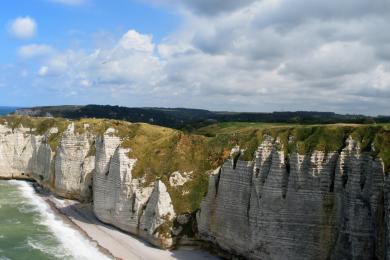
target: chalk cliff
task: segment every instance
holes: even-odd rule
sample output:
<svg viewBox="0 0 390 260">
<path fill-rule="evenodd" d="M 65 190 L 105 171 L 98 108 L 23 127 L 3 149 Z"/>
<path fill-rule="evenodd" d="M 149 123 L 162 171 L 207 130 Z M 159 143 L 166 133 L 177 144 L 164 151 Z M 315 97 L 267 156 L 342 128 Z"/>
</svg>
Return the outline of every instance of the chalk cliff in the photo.
<svg viewBox="0 0 390 260">
<path fill-rule="evenodd" d="M 354 128 L 332 127 L 328 136 L 323 128 L 304 128 L 295 133 L 287 127 L 273 135 L 262 130 L 252 130 L 213 137 L 192 136 L 168 129 L 113 121 L 106 122 L 97 120 L 90 125 L 79 121 L 63 121 L 54 123 L 47 119 L 43 119 L 33 126 L 11 125 L 10 121 L 0 123 L 0 178 L 33 179 L 59 196 L 92 203 L 95 215 L 102 221 L 139 236 L 160 247 L 169 248 L 179 243 L 191 243 L 202 240 L 225 252 L 249 259 L 390 259 L 390 207 L 388 167 L 390 140 L 387 130 L 378 127 L 371 135 L 366 134 L 366 129 Z M 306 142 L 310 145 L 308 150 L 301 149 Z"/>
<path fill-rule="evenodd" d="M 234 254 L 253 259 L 386 259 L 390 257 L 388 247 L 389 240 L 388 221 L 389 202 L 386 194 L 388 189 L 388 178 L 385 174 L 382 160 L 360 151 L 358 143 L 350 138 L 341 152 L 327 152 L 316 151 L 306 155 L 300 155 L 296 153 L 286 154 L 279 147 L 278 141 L 268 136 L 259 147 L 254 160 L 249 162 L 239 160 L 235 163 L 230 160 L 224 163 L 221 169 L 211 174 L 208 191 L 198 214 L 198 229 L 201 237 Z"/>
<path fill-rule="evenodd" d="M 143 186 L 142 179 L 134 179 L 132 176 L 132 171 L 137 159 L 127 157 L 129 150 L 119 147 L 121 140 L 115 136 L 115 129 L 108 129 L 103 136 L 98 138 L 96 142 L 96 165 L 94 179 L 94 196 L 93 200 L 94 212 L 99 219 L 104 222 L 109 223 L 122 229 L 141 236 L 145 238 L 150 242 L 156 245 L 164 247 L 171 247 L 173 243 L 170 234 L 162 234 L 158 232 L 158 228 L 167 221 L 171 221 L 175 216 L 171 200 L 165 186 L 161 181 L 157 181 L 154 186 Z"/>
<path fill-rule="evenodd" d="M 127 156 L 128 149 L 120 148 L 121 139 L 115 136 L 115 129 L 109 129 L 100 137 L 95 136 L 85 129 L 84 133 L 76 133 L 74 123 L 70 123 L 62 134 L 55 151 L 52 150 L 49 141 L 52 135 L 58 134 L 58 129 L 52 127 L 43 135 L 34 134 L 35 129 L 21 127 L 13 129 L 5 125 L 0 125 L 0 178 L 11 179 L 33 179 L 59 196 L 82 201 L 93 201 L 94 212 L 101 221 L 111 224 L 125 231 L 141 236 L 157 246 L 167 248 L 174 245 L 169 230 L 164 233 L 160 230 L 162 225 L 172 222 L 175 215 L 170 197 L 163 182 L 159 181 L 144 187 L 141 179 L 132 178 L 132 169 L 137 160 Z"/>
</svg>

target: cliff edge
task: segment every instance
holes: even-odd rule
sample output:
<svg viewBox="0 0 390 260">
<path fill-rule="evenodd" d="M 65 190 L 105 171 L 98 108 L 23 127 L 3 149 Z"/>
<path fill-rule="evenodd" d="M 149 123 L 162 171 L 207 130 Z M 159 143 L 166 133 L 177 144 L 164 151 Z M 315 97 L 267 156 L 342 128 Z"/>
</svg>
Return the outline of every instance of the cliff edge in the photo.
<svg viewBox="0 0 390 260">
<path fill-rule="evenodd" d="M 390 132 L 387 125 L 276 126 L 262 125 L 240 127 L 212 126 L 198 132 L 214 132 L 202 135 L 191 134 L 167 128 L 109 120 L 84 119 L 76 121 L 48 118 L 33 118 L 17 116 L 0 118 L 0 178 L 33 179 L 59 196 L 92 203 L 94 212 L 101 221 L 142 237 L 157 246 L 167 248 L 182 244 L 191 244 L 204 241 L 229 254 L 252 259 L 390 259 L 389 241 L 389 190 Z"/>
</svg>

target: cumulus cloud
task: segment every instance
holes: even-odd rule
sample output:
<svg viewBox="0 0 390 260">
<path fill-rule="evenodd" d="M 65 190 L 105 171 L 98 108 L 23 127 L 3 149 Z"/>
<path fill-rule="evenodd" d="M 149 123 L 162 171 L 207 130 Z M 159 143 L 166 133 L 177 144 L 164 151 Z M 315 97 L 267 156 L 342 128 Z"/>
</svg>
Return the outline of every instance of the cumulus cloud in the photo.
<svg viewBox="0 0 390 260">
<path fill-rule="evenodd" d="M 30 45 L 25 45 L 19 48 L 18 53 L 19 56 L 23 58 L 31 58 L 49 55 L 53 53 L 55 51 L 54 50 L 51 46 L 44 44 L 28 44 Z"/>
<path fill-rule="evenodd" d="M 161 81 L 162 75 L 162 67 L 161 62 L 154 52 L 155 47 L 150 36 L 141 34 L 133 30 L 128 30 L 111 48 L 98 49 L 88 52 L 81 50 L 71 50 L 51 55 L 45 60 L 45 65 L 41 69 L 39 75 L 44 76 L 49 75 L 69 84 L 69 86 L 74 86 L 102 88 L 109 91 L 116 89 L 124 89 L 130 92 L 139 91 L 152 91 L 153 87 Z"/>
<path fill-rule="evenodd" d="M 14 37 L 18 39 L 29 39 L 35 36 L 36 35 L 37 27 L 35 20 L 27 16 L 25 17 L 19 17 L 13 20 L 10 25 L 9 28 L 9 33 Z"/>
<path fill-rule="evenodd" d="M 200 96 L 205 97 L 222 109 L 255 110 L 311 109 L 316 110 L 332 109 L 341 112 L 357 112 L 370 113 L 384 110 L 384 97 L 377 96 L 378 105 L 370 98 L 364 99 L 364 93 L 375 88 L 375 82 L 381 82 L 381 91 L 390 90 L 390 84 L 385 80 L 378 80 L 378 67 L 387 64 L 389 47 L 387 35 L 382 32 L 390 25 L 390 18 L 387 14 L 390 6 L 388 1 L 376 0 L 372 5 L 364 1 L 342 1 L 265 0 L 252 2 L 236 8 L 217 16 L 203 16 L 191 15 L 187 17 L 188 25 L 183 30 L 170 38 L 168 42 L 159 46 L 159 50 L 168 57 L 165 68 L 171 85 L 175 85 L 183 92 L 193 92 L 194 88 Z M 355 100 L 362 105 L 367 111 L 354 111 L 351 107 Z M 225 101 L 229 104 L 227 108 L 221 104 Z M 329 100 L 330 95 L 338 98 Z M 182 46 L 188 46 L 185 51 Z"/>
<path fill-rule="evenodd" d="M 373 50 L 369 47 L 356 42 L 333 42 L 331 43 L 326 43 L 316 48 L 305 54 L 298 59 L 293 59 L 282 64 L 282 72 L 290 73 L 302 80 L 306 80 L 316 78 L 330 78 L 358 73 L 366 71 L 372 68 L 376 63 L 375 56 Z"/>
<path fill-rule="evenodd" d="M 103 102 L 112 104 L 198 107 L 219 110 L 256 111 L 292 110 L 330 110 L 341 112 L 373 114 L 388 113 L 390 106 L 387 101 L 390 96 L 390 35 L 385 33 L 390 26 L 390 3 L 386 0 L 374 0 L 369 3 L 364 0 L 329 1 L 285 0 L 208 1 L 198 0 L 181 1 L 171 0 L 144 0 L 150 2 L 171 5 L 183 16 L 184 22 L 180 29 L 159 42 L 154 42 L 152 36 L 131 29 L 114 42 L 92 50 L 74 49 L 50 53 L 43 60 L 39 75 L 48 77 L 47 85 L 52 86 L 54 82 L 58 82 L 56 90 L 65 93 L 78 93 L 85 91 L 94 96 L 94 103 L 104 98 Z"/>
<path fill-rule="evenodd" d="M 134 30 L 129 31 L 123 35 L 119 42 L 119 46 L 125 50 L 133 51 L 138 52 L 136 51 L 143 52 L 152 52 L 154 48 L 154 44 L 152 42 L 152 37 L 147 35 L 143 35 L 139 33 Z"/>
</svg>

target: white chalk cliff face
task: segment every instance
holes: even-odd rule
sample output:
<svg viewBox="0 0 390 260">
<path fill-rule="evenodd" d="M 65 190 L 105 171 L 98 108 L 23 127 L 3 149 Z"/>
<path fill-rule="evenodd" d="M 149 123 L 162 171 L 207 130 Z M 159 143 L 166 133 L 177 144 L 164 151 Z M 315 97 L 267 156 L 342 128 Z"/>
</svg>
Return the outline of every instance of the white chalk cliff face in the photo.
<svg viewBox="0 0 390 260">
<path fill-rule="evenodd" d="M 294 153 L 287 155 L 277 149 L 277 141 L 269 137 L 259 146 L 254 162 L 237 161 L 235 168 L 231 161 L 226 162 L 221 168 L 210 175 L 209 189 L 197 217 L 200 236 L 227 251 L 253 259 L 389 259 L 389 196 L 387 195 L 389 187 L 389 178 L 384 172 L 384 166 L 382 161 L 360 151 L 359 147 L 355 141 L 348 139 L 346 146 L 340 153 L 334 152 L 326 153 L 318 151 L 305 155 Z"/>
<path fill-rule="evenodd" d="M 92 136 L 87 130 L 82 134 L 76 133 L 72 122 L 62 135 L 57 150 L 52 152 L 49 142 L 50 136 L 57 133 L 59 129 L 51 129 L 43 136 L 32 134 L 31 129 L 22 128 L 12 129 L 4 125 L 0 125 L 0 178 L 11 179 L 33 179 L 59 196 L 82 201 L 93 201 L 94 212 L 101 221 L 111 224 L 123 230 L 143 237 L 155 245 L 166 248 L 171 247 L 173 243 L 170 233 L 161 233 L 161 226 L 171 222 L 175 218 L 175 214 L 170 197 L 165 186 L 161 181 L 157 181 L 154 186 L 143 187 L 142 180 L 132 178 L 131 172 L 137 160 L 127 156 L 128 150 L 120 147 L 121 141 L 115 134 L 115 129 L 110 129 L 101 137 Z M 92 153 L 92 146 L 96 146 L 96 155 Z"/>
<path fill-rule="evenodd" d="M 87 200 L 90 198 L 92 190 L 92 176 L 95 163 L 95 157 L 88 155 L 91 148 L 91 144 L 93 141 L 93 136 L 91 136 L 87 133 L 83 134 L 75 134 L 74 124 L 72 122 L 63 134 L 58 148 L 56 152 L 55 161 L 55 173 L 59 173 L 54 175 L 54 183 L 55 191 L 58 195 L 69 198 L 73 198 L 81 200 Z"/>
<path fill-rule="evenodd" d="M 171 247 L 173 243 L 170 234 L 162 234 L 158 232 L 158 228 L 167 221 L 171 221 L 175 216 L 171 199 L 167 191 L 165 186 L 161 181 L 157 181 L 155 185 L 151 187 L 143 187 L 142 179 L 133 179 L 131 172 L 137 160 L 127 156 L 129 150 L 119 147 L 120 139 L 116 137 L 114 129 L 108 129 L 106 133 L 96 141 L 96 171 L 94 177 L 94 193 L 93 199 L 94 211 L 97 217 L 102 221 L 143 237 L 153 244 L 163 247 Z"/>
</svg>

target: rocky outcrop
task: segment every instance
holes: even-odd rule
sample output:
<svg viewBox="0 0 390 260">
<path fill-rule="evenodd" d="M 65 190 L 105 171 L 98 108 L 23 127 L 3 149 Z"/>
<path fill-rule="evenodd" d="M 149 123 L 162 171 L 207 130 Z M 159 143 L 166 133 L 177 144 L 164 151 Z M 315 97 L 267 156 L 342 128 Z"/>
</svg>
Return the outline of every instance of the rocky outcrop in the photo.
<svg viewBox="0 0 390 260">
<path fill-rule="evenodd" d="M 157 181 L 144 211 L 141 217 L 139 227 L 143 234 L 156 244 L 163 243 L 162 247 L 170 247 L 174 244 L 171 236 L 172 222 L 175 217 L 175 212 L 172 204 L 171 199 L 163 182 Z"/>
<path fill-rule="evenodd" d="M 132 179 L 132 170 L 137 160 L 127 157 L 129 150 L 119 147 L 120 139 L 114 135 L 115 130 L 109 129 L 103 136 L 96 141 L 96 171 L 94 177 L 94 196 L 93 201 L 94 211 L 97 217 L 102 221 L 113 225 L 123 230 L 142 236 L 155 245 L 162 247 L 171 247 L 173 243 L 169 232 L 164 238 L 157 230 L 164 223 L 171 220 L 175 215 L 170 197 L 163 183 L 159 180 L 154 187 L 148 186 L 144 187 L 142 179 Z"/>
<path fill-rule="evenodd" d="M 174 172 L 170 175 L 169 180 L 170 186 L 173 187 L 182 186 L 191 179 L 190 174 L 191 176 L 192 172 L 188 173 L 187 172 L 181 173 L 179 171 L 175 171 L 177 172 Z"/>
<path fill-rule="evenodd" d="M 37 136 L 29 134 L 30 130 L 31 129 L 23 128 L 12 129 L 0 124 L 0 176 L 3 178 L 11 178 L 20 179 L 29 178 L 34 170 L 37 169 L 44 171 L 44 169 L 38 161 L 38 158 L 44 158 L 44 150 L 40 149 L 44 138 L 43 136 Z"/>
<path fill-rule="evenodd" d="M 296 153 L 286 154 L 279 149 L 278 141 L 267 136 L 256 152 L 256 158 L 252 163 L 238 160 L 235 165 L 230 161 L 225 162 L 221 169 L 210 175 L 209 189 L 197 217 L 200 236 L 204 239 L 231 253 L 254 259 L 384 259 L 389 257 L 387 248 L 388 240 L 388 213 L 388 199 L 386 193 L 388 186 L 382 160 L 373 158 L 367 153 L 362 153 L 357 143 L 351 139 L 347 139 L 346 146 L 340 153 L 316 151 L 306 155 L 300 155 Z"/>
<path fill-rule="evenodd" d="M 88 154 L 91 148 L 91 143 L 93 143 L 93 137 L 89 136 L 88 133 L 82 134 L 75 134 L 74 124 L 72 122 L 63 134 L 58 148 L 56 152 L 55 161 L 54 187 L 57 194 L 63 197 L 72 198 L 84 201 L 88 201 L 91 197 L 92 193 L 92 173 L 95 167 L 95 157 Z"/>
</svg>

